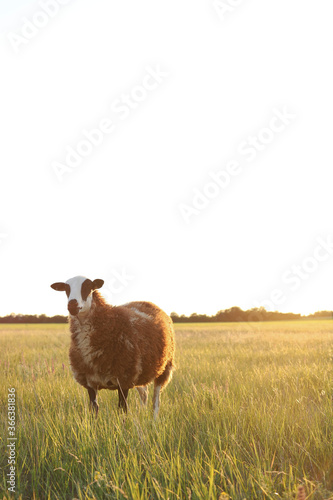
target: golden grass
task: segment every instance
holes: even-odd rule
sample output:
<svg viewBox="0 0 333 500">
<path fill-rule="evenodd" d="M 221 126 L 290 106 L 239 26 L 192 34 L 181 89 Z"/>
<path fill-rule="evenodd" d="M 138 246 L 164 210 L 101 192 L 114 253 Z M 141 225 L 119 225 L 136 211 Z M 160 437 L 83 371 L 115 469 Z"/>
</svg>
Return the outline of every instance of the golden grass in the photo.
<svg viewBox="0 0 333 500">
<path fill-rule="evenodd" d="M 155 424 L 152 420 L 150 410 L 142 409 L 135 391 L 131 391 L 129 397 L 129 414 L 125 418 L 117 411 L 117 395 L 106 391 L 100 391 L 100 414 L 97 421 L 89 417 L 87 392 L 73 380 L 68 363 L 69 334 L 67 325 L 2 325 L 0 331 L 2 401 L 6 401 L 8 387 L 15 387 L 17 396 L 17 497 L 43 499 L 100 499 L 104 498 L 155 499 L 195 499 L 310 498 L 316 500 L 333 498 L 333 426 L 332 381 L 333 332 L 332 321 L 299 321 L 292 322 L 221 324 L 176 324 L 177 349 L 176 358 L 177 369 L 172 381 L 163 394 L 159 421 Z M 1 461 L 2 473 L 1 492 L 4 498 L 9 498 L 6 486 L 7 459 L 6 442 L 7 434 L 6 407 L 3 403 L 1 415 Z"/>
</svg>

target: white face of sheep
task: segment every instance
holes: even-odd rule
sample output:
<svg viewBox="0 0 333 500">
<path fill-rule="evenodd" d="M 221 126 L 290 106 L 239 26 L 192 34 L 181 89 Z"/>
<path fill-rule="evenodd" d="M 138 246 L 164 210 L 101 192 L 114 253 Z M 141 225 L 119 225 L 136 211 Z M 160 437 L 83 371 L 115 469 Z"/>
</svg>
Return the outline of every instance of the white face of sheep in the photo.
<svg viewBox="0 0 333 500">
<path fill-rule="evenodd" d="M 82 276 L 77 276 L 64 282 L 55 283 L 50 286 L 55 290 L 66 292 L 68 299 L 68 311 L 72 316 L 76 316 L 79 314 L 85 314 L 90 310 L 92 302 L 92 291 L 101 288 L 105 282 L 101 279 L 97 279 L 93 281 Z"/>
</svg>

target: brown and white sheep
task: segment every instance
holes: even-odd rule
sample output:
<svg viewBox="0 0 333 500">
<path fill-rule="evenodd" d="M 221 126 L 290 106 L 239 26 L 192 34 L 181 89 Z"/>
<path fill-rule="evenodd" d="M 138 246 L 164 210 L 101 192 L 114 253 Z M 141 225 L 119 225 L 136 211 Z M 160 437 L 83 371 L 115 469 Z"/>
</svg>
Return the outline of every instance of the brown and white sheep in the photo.
<svg viewBox="0 0 333 500">
<path fill-rule="evenodd" d="M 82 276 L 77 276 L 63 283 L 55 283 L 50 286 L 57 291 L 67 291 L 71 338 L 71 343 L 69 353 L 70 363 L 75 380 L 88 390 L 91 409 L 98 413 L 97 392 L 101 389 L 118 390 L 119 402 L 118 406 L 127 412 L 127 397 L 129 389 L 136 387 L 143 403 L 147 403 L 148 393 L 147 384 L 154 381 L 153 408 L 155 419 L 159 409 L 160 390 L 171 380 L 174 361 L 175 342 L 173 323 L 169 316 L 157 306 L 149 302 L 131 302 L 121 306 L 113 306 L 107 303 L 97 289 L 103 287 L 104 281 L 99 279 L 92 281 Z"/>
</svg>

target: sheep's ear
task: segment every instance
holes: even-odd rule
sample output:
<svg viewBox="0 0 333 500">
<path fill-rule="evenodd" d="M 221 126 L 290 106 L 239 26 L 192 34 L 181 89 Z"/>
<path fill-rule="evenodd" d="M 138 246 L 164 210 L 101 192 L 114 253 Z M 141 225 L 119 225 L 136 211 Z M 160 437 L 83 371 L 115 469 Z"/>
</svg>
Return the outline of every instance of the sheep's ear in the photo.
<svg viewBox="0 0 333 500">
<path fill-rule="evenodd" d="M 53 284 L 52 283 L 51 288 L 52 288 L 57 291 L 65 291 L 67 287 L 66 283 L 58 282 Z"/>
<path fill-rule="evenodd" d="M 104 280 L 100 279 L 95 279 L 92 283 L 92 290 L 98 289 L 102 287 L 104 283 Z"/>
</svg>

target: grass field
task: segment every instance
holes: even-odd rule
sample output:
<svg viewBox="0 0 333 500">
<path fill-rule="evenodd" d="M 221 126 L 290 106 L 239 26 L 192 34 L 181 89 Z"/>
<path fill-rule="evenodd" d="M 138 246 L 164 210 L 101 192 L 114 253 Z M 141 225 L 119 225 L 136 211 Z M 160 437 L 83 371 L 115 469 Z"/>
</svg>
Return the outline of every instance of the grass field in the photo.
<svg viewBox="0 0 333 500">
<path fill-rule="evenodd" d="M 151 387 L 149 409 L 141 408 L 137 391 L 129 391 L 129 414 L 125 417 L 117 411 L 117 393 L 108 391 L 99 391 L 99 419 L 91 419 L 88 410 L 88 394 L 72 378 L 68 361 L 69 334 L 67 325 L 2 325 L 0 329 L 1 443 L 1 498 L 11 498 L 6 485 L 8 466 L 7 394 L 10 386 L 16 389 L 16 498 L 41 500 L 48 499 L 218 499 L 294 498 L 299 484 L 305 485 L 307 499 L 333 499 L 333 384 L 332 369 L 333 347 L 333 321 L 315 321 L 238 324 L 176 324 L 176 370 L 172 381 L 163 393 L 159 419 L 155 424 L 151 417 Z"/>
</svg>

